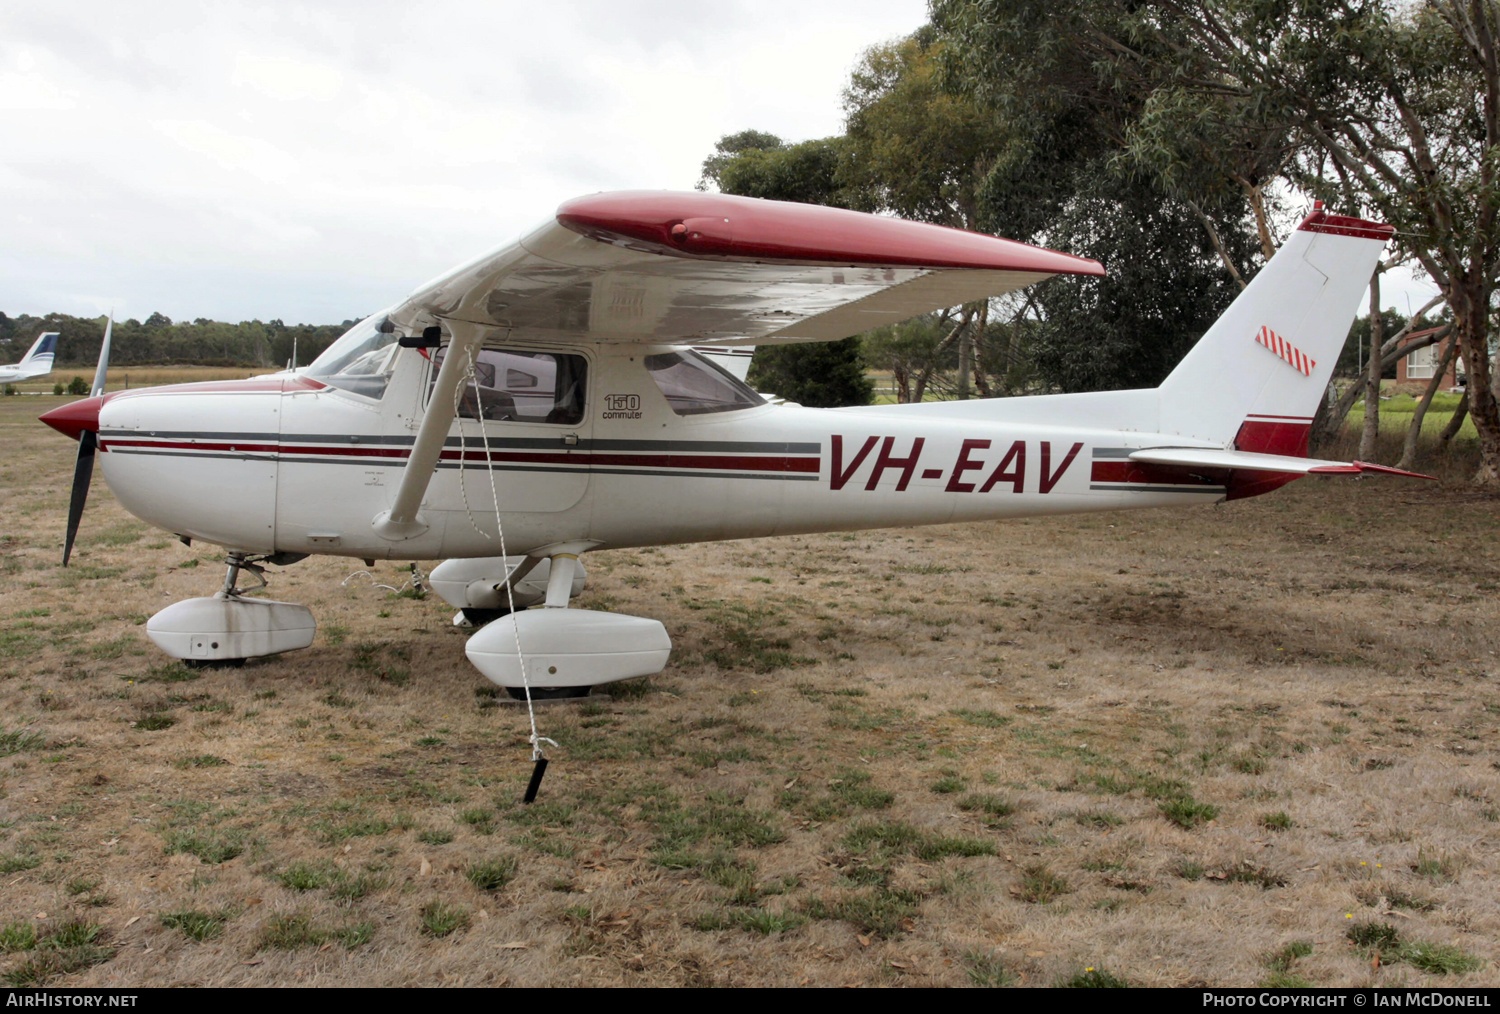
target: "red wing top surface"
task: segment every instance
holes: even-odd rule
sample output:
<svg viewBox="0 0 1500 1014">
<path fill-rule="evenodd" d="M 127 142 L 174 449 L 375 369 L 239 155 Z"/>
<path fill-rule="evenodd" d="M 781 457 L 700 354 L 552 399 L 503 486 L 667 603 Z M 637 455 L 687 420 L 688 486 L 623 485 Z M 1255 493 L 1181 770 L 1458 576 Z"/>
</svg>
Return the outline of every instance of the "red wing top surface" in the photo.
<svg viewBox="0 0 1500 1014">
<path fill-rule="evenodd" d="M 398 328 L 415 332 L 446 317 L 507 329 L 513 337 L 546 341 L 590 341 L 698 345 L 771 343 L 841 338 L 923 313 L 1008 292 L 1056 274 L 1103 275 L 1097 262 L 990 236 L 833 208 L 702 193 L 626 192 L 582 197 L 562 205 L 555 219 L 515 244 L 487 254 L 417 290 L 391 315 Z"/>
</svg>

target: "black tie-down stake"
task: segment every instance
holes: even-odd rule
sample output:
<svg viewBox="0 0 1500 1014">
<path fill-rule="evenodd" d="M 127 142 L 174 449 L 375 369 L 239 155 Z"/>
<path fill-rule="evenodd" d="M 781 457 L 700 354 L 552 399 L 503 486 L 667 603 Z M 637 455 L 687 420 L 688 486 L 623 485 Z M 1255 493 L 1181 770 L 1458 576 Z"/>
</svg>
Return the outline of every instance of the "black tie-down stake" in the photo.
<svg viewBox="0 0 1500 1014">
<path fill-rule="evenodd" d="M 526 805 L 534 802 L 549 761 L 545 756 L 541 756 L 536 759 L 533 770 L 523 801 Z"/>
</svg>

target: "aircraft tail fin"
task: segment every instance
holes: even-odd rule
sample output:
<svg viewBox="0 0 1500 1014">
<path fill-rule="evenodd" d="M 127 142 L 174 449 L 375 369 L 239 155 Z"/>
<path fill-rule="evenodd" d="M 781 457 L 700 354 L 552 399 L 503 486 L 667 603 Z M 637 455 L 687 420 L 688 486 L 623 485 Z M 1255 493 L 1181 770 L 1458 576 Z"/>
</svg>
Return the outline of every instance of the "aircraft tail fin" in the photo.
<svg viewBox="0 0 1500 1014">
<path fill-rule="evenodd" d="M 56 345 L 60 333 L 48 332 L 40 335 L 17 367 L 23 379 L 44 376 L 52 371 Z"/>
<path fill-rule="evenodd" d="M 1395 229 L 1390 226 L 1327 213 L 1318 207 L 1300 226 L 1168 377 L 1159 389 L 1161 432 L 1229 444 L 1239 451 L 1306 456 L 1311 424 L 1381 251 Z"/>
</svg>

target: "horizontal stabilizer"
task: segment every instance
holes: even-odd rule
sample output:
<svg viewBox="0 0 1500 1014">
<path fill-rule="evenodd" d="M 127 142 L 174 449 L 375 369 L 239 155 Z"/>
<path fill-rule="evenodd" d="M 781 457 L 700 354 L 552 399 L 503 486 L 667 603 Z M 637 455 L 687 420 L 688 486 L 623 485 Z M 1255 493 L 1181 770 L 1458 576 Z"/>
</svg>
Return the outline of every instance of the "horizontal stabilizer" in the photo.
<svg viewBox="0 0 1500 1014">
<path fill-rule="evenodd" d="M 1153 448 L 1132 452 L 1129 460 L 1153 464 L 1319 475 L 1375 473 L 1436 480 L 1431 476 L 1366 462 L 1344 462 L 1212 448 Z"/>
</svg>

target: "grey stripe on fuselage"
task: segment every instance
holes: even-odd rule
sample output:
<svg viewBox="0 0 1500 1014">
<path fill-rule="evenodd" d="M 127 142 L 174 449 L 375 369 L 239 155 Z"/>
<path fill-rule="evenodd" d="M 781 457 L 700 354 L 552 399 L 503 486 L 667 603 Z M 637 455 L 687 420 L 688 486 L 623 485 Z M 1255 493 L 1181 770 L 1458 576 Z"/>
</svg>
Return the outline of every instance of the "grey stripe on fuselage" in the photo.
<svg viewBox="0 0 1500 1014">
<path fill-rule="evenodd" d="M 1091 484 L 1089 488 L 1093 491 L 1163 492 L 1170 493 L 1202 493 L 1225 494 L 1226 487 L 1200 486 L 1183 484 L 1151 485 L 1123 484 Z"/>
</svg>

